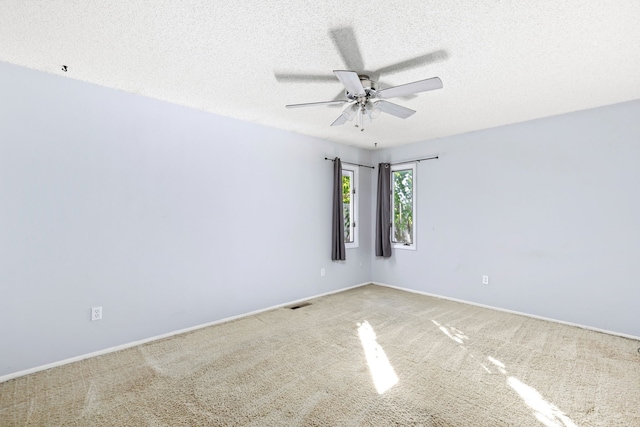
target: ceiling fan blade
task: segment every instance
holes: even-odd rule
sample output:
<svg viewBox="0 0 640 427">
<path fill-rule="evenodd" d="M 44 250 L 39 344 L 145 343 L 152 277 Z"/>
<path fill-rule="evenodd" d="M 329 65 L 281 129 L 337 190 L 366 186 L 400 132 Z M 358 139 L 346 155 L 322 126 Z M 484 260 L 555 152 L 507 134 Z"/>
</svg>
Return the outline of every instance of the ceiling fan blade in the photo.
<svg viewBox="0 0 640 427">
<path fill-rule="evenodd" d="M 338 50 L 342 58 L 345 65 L 348 69 L 363 71 L 364 69 L 364 65 L 355 34 L 352 27 L 347 27 L 345 28 L 336 28 L 329 31 L 329 34 L 335 46 Z"/>
<path fill-rule="evenodd" d="M 341 125 L 347 122 L 347 117 L 343 114 L 342 114 L 330 125 L 332 126 L 336 126 Z"/>
<path fill-rule="evenodd" d="M 347 121 L 352 120 L 355 115 L 358 108 L 358 104 L 354 101 L 352 101 L 351 105 L 345 108 L 341 114 L 330 126 L 336 126 L 344 124 Z"/>
<path fill-rule="evenodd" d="M 345 100 L 335 100 L 337 101 L 332 101 L 314 102 L 310 103 L 292 104 L 286 105 L 286 108 L 296 108 L 313 106 L 332 105 L 343 104 L 349 101 Z"/>
<path fill-rule="evenodd" d="M 413 94 L 411 95 L 410 95 L 399 97 L 400 98 L 404 100 L 410 100 L 415 98 L 419 95 Z M 385 88 L 392 87 L 392 85 L 387 83 L 383 81 L 378 81 L 379 86 Z M 341 98 L 337 98 L 335 99 L 339 99 Z"/>
<path fill-rule="evenodd" d="M 439 89 L 443 87 L 442 81 L 437 77 L 427 79 L 414 82 L 385 89 L 378 91 L 378 97 L 385 99 L 396 97 L 411 95 L 416 93 Z"/>
<path fill-rule="evenodd" d="M 294 73 L 285 73 L 275 72 L 274 75 L 277 81 L 285 83 L 308 82 L 335 82 L 335 76 L 333 75 L 312 74 Z"/>
<path fill-rule="evenodd" d="M 442 50 L 436 51 L 423 55 L 378 69 L 375 73 L 382 75 L 386 75 L 409 69 L 415 68 L 432 63 L 439 62 L 447 59 L 448 55 L 446 51 Z"/>
<path fill-rule="evenodd" d="M 395 116 L 404 119 L 414 114 L 417 111 L 386 101 L 379 101 L 375 103 L 375 108 L 380 108 L 381 111 Z"/>
<path fill-rule="evenodd" d="M 349 93 L 356 95 L 365 95 L 364 88 L 357 73 L 353 71 L 341 70 L 334 70 L 334 73 L 338 78 L 347 90 Z"/>
</svg>

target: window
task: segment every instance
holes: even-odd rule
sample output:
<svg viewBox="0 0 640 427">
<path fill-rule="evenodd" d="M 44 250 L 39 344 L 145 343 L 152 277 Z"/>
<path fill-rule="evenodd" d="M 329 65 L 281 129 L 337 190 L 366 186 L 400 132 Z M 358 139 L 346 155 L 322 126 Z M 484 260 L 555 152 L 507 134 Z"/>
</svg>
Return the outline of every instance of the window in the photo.
<svg viewBox="0 0 640 427">
<path fill-rule="evenodd" d="M 342 174 L 343 205 L 344 219 L 344 239 L 346 248 L 353 248 L 358 247 L 358 243 L 356 227 L 357 223 L 357 193 L 356 189 L 358 180 L 358 171 L 357 166 L 351 167 L 347 165 L 343 165 Z"/>
<path fill-rule="evenodd" d="M 415 215 L 416 211 L 415 184 L 415 174 L 416 170 L 415 163 L 406 163 L 391 166 L 391 189 L 392 221 L 391 239 L 395 248 L 411 249 L 416 250 L 415 242 L 416 230 Z"/>
</svg>

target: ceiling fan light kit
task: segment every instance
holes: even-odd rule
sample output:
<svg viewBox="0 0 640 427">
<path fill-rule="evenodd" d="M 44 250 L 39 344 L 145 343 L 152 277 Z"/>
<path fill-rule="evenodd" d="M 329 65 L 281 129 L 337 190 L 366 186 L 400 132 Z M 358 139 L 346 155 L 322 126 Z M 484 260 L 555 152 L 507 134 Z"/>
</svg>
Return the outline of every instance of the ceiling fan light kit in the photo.
<svg viewBox="0 0 640 427">
<path fill-rule="evenodd" d="M 355 120 L 355 126 L 364 132 L 363 122 L 365 117 L 372 120 L 379 116 L 382 112 L 404 119 L 414 114 L 414 110 L 386 101 L 391 98 L 408 96 L 418 93 L 443 88 L 442 81 L 437 77 L 427 79 L 379 90 L 377 82 L 373 80 L 367 75 L 362 75 L 350 70 L 333 70 L 336 76 L 345 88 L 345 95 L 347 99 L 341 100 L 296 104 L 288 104 L 286 108 L 295 108 L 313 106 L 346 104 L 341 114 L 330 126 L 336 126 Z"/>
</svg>

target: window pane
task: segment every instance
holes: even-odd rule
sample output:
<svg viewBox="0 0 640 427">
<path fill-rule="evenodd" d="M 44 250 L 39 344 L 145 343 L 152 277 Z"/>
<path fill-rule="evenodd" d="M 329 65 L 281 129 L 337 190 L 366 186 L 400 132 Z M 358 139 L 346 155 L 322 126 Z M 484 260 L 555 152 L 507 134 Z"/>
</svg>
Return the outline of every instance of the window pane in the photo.
<svg viewBox="0 0 640 427">
<path fill-rule="evenodd" d="M 406 170 L 398 170 L 393 172 L 393 241 L 401 243 L 412 244 L 413 228 L 413 170 L 410 169 Z"/>
<path fill-rule="evenodd" d="M 344 239 L 345 243 L 353 243 L 352 211 L 352 193 L 353 171 L 343 170 L 342 181 L 343 202 L 344 222 Z"/>
</svg>

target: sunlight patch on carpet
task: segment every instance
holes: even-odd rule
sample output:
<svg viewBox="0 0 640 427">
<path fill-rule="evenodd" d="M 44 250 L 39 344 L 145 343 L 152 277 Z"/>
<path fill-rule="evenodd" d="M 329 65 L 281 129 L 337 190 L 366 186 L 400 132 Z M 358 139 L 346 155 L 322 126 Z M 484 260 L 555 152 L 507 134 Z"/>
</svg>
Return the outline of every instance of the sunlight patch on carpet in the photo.
<svg viewBox="0 0 640 427">
<path fill-rule="evenodd" d="M 578 426 L 556 406 L 547 402 L 537 390 L 514 377 L 509 377 L 507 380 L 508 384 L 516 391 L 528 406 L 534 410 L 534 414 L 537 419 L 547 427 L 576 427 Z"/>
<path fill-rule="evenodd" d="M 506 375 L 506 371 L 505 366 L 503 363 L 496 359 L 490 356 L 488 356 L 487 359 L 492 363 L 497 366 L 498 369 L 501 373 Z"/>
<path fill-rule="evenodd" d="M 469 338 L 463 332 L 459 330 L 454 327 L 448 325 L 446 326 L 442 325 L 436 321 L 432 319 L 432 323 L 433 323 L 448 337 L 459 344 L 463 345 L 465 340 Z"/>
<path fill-rule="evenodd" d="M 579 427 L 556 406 L 546 401 L 538 390 L 524 383 L 512 375 L 506 378 L 508 384 L 534 412 L 535 417 L 543 424 L 548 427 Z M 502 374 L 507 374 L 505 364 L 499 360 L 491 356 L 487 356 L 487 360 L 494 364 Z M 488 370 L 482 363 L 481 366 Z"/>
<path fill-rule="evenodd" d="M 480 365 L 483 369 L 484 368 L 485 371 L 490 374 L 492 373 L 485 365 L 481 363 Z"/>
<path fill-rule="evenodd" d="M 502 368 L 505 368 L 505 365 L 500 361 L 490 356 L 488 356 L 487 359 L 495 365 Z"/>
<path fill-rule="evenodd" d="M 377 337 L 371 325 L 365 319 L 364 323 L 358 324 L 358 333 L 362 344 L 369 369 L 376 389 L 378 394 L 382 394 L 394 386 L 398 382 L 398 378 L 383 349 L 377 342 Z"/>
</svg>

